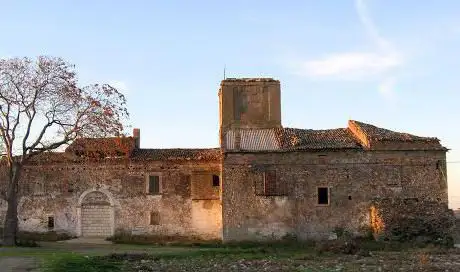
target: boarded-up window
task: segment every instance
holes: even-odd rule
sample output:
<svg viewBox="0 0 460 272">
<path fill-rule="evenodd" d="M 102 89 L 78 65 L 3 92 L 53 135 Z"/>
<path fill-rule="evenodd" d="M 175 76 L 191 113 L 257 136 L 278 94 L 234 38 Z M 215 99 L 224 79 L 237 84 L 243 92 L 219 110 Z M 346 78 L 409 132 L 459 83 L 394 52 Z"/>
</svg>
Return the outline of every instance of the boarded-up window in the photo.
<svg viewBox="0 0 460 272">
<path fill-rule="evenodd" d="M 258 195 L 271 196 L 282 196 L 287 195 L 287 184 L 277 176 L 277 174 L 275 170 L 265 170 L 262 175 L 261 182 L 257 181 L 256 184 L 256 194 Z"/>
<path fill-rule="evenodd" d="M 379 167 L 381 170 L 380 174 L 379 172 L 379 177 L 383 179 L 383 183 L 384 181 L 388 186 L 395 187 L 401 187 L 401 183 L 402 177 L 401 173 L 402 171 L 402 167 L 397 165 L 384 165 Z"/>
<path fill-rule="evenodd" d="M 327 187 L 318 187 L 317 190 L 317 203 L 320 205 L 329 205 L 329 188 Z"/>
<path fill-rule="evenodd" d="M 264 189 L 265 195 L 277 195 L 277 185 L 276 172 L 271 170 L 272 171 L 266 171 L 264 174 Z"/>
<path fill-rule="evenodd" d="M 159 212 L 154 211 L 156 212 L 151 212 L 150 215 L 150 225 L 159 225 L 160 223 L 160 216 Z"/>
<path fill-rule="evenodd" d="M 192 172 L 192 181 L 191 185 L 192 197 L 193 200 L 218 200 L 220 197 L 218 188 L 219 190 L 220 183 L 219 176 L 214 173 L 204 172 Z"/>
<path fill-rule="evenodd" d="M 187 174 L 181 174 L 180 177 L 180 182 L 176 181 L 173 182 L 174 186 L 174 191 L 176 195 L 184 197 L 190 197 L 191 193 L 191 176 Z"/>
<path fill-rule="evenodd" d="M 150 175 L 152 176 L 149 176 L 148 185 L 148 193 L 152 195 L 159 194 L 160 194 L 160 180 L 159 176 L 154 175 Z"/>
<path fill-rule="evenodd" d="M 38 196 L 44 195 L 45 193 L 45 184 L 43 180 L 41 179 L 39 179 L 31 183 L 31 187 L 32 185 L 31 191 L 32 189 L 31 195 Z"/>
</svg>

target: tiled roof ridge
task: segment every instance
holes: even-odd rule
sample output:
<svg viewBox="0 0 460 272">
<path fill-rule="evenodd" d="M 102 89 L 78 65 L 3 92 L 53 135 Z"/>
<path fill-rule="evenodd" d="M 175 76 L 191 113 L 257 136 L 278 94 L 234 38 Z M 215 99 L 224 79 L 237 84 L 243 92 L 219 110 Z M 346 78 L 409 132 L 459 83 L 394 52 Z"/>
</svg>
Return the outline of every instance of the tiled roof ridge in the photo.
<svg viewBox="0 0 460 272">
<path fill-rule="evenodd" d="M 220 148 L 138 148 L 140 149 L 135 149 L 131 155 L 131 159 L 136 160 L 187 160 L 210 161 L 215 161 L 220 159 L 221 155 Z"/>
<path fill-rule="evenodd" d="M 435 137 L 430 137 L 420 136 L 408 133 L 395 131 L 370 124 L 355 120 L 349 120 L 349 122 L 356 124 L 367 137 L 372 140 L 379 141 L 434 141 L 439 142 L 439 139 Z"/>
<path fill-rule="evenodd" d="M 220 150 L 220 148 L 219 147 L 203 148 L 188 148 L 181 147 L 177 148 L 139 148 L 135 150 L 141 150 L 154 151 L 159 150 L 163 151 L 174 150 L 193 151 L 211 151 Z"/>
</svg>

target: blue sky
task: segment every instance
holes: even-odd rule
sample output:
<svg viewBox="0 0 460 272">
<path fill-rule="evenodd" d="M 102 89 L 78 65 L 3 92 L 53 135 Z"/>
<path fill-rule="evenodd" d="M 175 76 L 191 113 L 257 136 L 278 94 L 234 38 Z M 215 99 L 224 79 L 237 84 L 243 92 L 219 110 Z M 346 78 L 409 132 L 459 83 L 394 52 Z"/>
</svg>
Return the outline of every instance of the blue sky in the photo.
<svg viewBox="0 0 460 272">
<path fill-rule="evenodd" d="M 457 74 L 460 69 L 460 2 L 455 0 L 429 1 L 363 0 L 309 1 L 58 1 L 0 1 L 0 57 L 50 55 L 62 57 L 76 65 L 82 83 L 104 82 L 114 84 L 127 94 L 132 126 L 141 128 L 142 147 L 214 147 L 218 145 L 218 87 L 226 65 L 227 77 L 273 77 L 282 81 L 282 116 L 284 126 L 319 129 L 345 127 L 348 119 L 355 119 L 391 129 L 426 136 L 436 136 L 451 150 L 448 154 L 448 162 L 460 161 L 460 129 L 458 125 L 460 114 L 460 78 Z M 448 163 L 451 206 L 460 208 L 460 163 Z"/>
</svg>

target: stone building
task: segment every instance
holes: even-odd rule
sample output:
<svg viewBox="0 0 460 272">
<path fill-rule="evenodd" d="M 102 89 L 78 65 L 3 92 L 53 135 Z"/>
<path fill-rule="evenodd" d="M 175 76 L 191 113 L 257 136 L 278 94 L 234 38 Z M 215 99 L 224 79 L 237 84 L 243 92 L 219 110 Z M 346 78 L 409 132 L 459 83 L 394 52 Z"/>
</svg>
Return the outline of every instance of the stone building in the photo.
<svg viewBox="0 0 460 272">
<path fill-rule="evenodd" d="M 140 147 L 140 131 L 135 129 L 131 138 L 80 139 L 69 146 L 65 152 L 43 154 L 25 167 L 20 186 L 21 196 L 19 207 L 20 229 L 31 231 L 64 231 L 79 236 L 109 236 L 120 231 L 139 234 L 194 236 L 205 239 L 242 240 L 277 239 L 290 235 L 305 239 L 327 237 L 335 228 L 343 228 L 358 234 L 364 228 L 373 225 L 372 208 L 376 200 L 402 200 L 414 203 L 435 203 L 447 209 L 446 150 L 437 139 L 396 132 L 351 120 L 346 128 L 320 130 L 285 128 L 281 122 L 281 98 L 279 81 L 265 78 L 251 79 L 227 79 L 222 81 L 219 92 L 220 124 L 220 149 L 148 149 Z M 4 200 L 0 207 L 4 215 L 7 207 Z"/>
</svg>

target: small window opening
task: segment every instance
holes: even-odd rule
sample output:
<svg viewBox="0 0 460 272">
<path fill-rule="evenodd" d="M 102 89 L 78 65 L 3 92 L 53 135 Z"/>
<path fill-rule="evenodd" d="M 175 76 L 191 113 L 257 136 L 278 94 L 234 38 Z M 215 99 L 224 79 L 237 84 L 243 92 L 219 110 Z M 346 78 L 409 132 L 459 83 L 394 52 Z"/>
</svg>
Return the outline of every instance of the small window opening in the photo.
<svg viewBox="0 0 460 272">
<path fill-rule="evenodd" d="M 48 225 L 47 223 L 48 229 L 53 229 L 54 227 L 54 218 L 53 216 L 49 216 L 48 219 Z"/>
<path fill-rule="evenodd" d="M 150 215 L 150 225 L 160 225 L 160 216 L 159 212 L 151 212 Z"/>
<path fill-rule="evenodd" d="M 352 196 L 350 194 L 348 197 L 348 200 L 352 200 Z"/>
<path fill-rule="evenodd" d="M 327 187 L 318 187 L 318 204 L 323 205 L 328 205 L 329 203 L 329 188 Z"/>
<path fill-rule="evenodd" d="M 153 195 L 157 194 L 160 194 L 160 189 L 159 176 L 149 176 L 148 193 Z"/>
<path fill-rule="evenodd" d="M 413 204 L 419 202 L 418 198 L 405 198 L 403 201 L 405 205 Z"/>
<path fill-rule="evenodd" d="M 219 187 L 220 185 L 220 177 L 217 175 L 213 175 L 212 178 L 212 183 L 213 187 Z"/>
<path fill-rule="evenodd" d="M 74 190 L 74 183 L 73 182 L 69 182 L 68 185 L 67 191 L 68 193 L 72 193 Z"/>
</svg>

